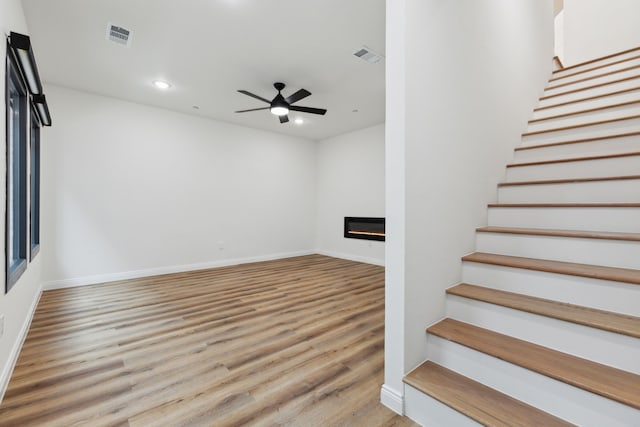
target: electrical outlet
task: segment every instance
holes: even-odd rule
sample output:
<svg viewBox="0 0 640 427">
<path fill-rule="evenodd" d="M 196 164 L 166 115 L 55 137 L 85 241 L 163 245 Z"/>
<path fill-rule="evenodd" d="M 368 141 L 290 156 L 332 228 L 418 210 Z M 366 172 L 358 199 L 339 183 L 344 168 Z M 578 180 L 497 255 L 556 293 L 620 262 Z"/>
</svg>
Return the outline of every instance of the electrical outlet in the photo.
<svg viewBox="0 0 640 427">
<path fill-rule="evenodd" d="M 2 338 L 4 331 L 4 315 L 0 315 L 0 338 Z"/>
</svg>

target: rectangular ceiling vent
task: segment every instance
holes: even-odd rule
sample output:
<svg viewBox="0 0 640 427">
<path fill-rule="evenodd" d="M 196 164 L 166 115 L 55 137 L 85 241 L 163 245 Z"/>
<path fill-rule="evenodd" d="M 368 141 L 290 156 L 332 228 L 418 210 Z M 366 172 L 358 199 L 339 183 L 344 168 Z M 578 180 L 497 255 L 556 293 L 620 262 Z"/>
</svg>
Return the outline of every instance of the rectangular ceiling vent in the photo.
<svg viewBox="0 0 640 427">
<path fill-rule="evenodd" d="M 110 23 L 108 23 L 106 36 L 107 40 L 111 41 L 115 43 L 129 47 L 131 43 L 131 31 L 121 27 L 113 25 Z"/>
<path fill-rule="evenodd" d="M 353 52 L 353 55 L 367 62 L 372 63 L 377 63 L 382 59 L 382 55 L 378 54 L 365 46 L 364 46 Z"/>
</svg>

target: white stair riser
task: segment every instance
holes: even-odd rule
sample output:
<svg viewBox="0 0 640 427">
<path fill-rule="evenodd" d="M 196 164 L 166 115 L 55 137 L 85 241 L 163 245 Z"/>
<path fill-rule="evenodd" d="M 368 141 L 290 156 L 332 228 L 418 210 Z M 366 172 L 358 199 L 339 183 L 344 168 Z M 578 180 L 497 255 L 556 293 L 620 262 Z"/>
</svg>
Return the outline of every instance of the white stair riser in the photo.
<svg viewBox="0 0 640 427">
<path fill-rule="evenodd" d="M 638 339 L 631 337 L 535 314 L 452 295 L 447 295 L 447 317 L 451 318 L 559 351 L 635 373 L 640 373 L 640 348 L 637 344 Z"/>
<path fill-rule="evenodd" d="M 616 426 L 630 426 L 637 420 L 640 412 L 629 407 L 550 378 L 446 340 L 431 335 L 427 337 L 428 346 L 428 358 L 441 365 L 544 411 L 581 426 L 587 427 Z"/>
<path fill-rule="evenodd" d="M 635 316 L 640 316 L 640 298 L 639 285 L 551 273 L 470 262 L 463 262 L 462 280 L 466 283 L 562 302 Z"/>
<path fill-rule="evenodd" d="M 529 228 L 544 228 L 574 230 L 607 231 L 617 232 L 640 233 L 640 208 L 632 207 L 596 207 L 545 207 L 541 208 L 521 207 L 490 207 L 488 211 L 488 225 L 495 226 Z"/>
<path fill-rule="evenodd" d="M 610 158 L 604 159 L 588 160 L 525 166 L 513 166 L 507 168 L 506 177 L 507 182 L 519 181 L 582 178 L 621 175 L 621 176 L 640 175 L 640 154 L 632 156 Z"/>
<path fill-rule="evenodd" d="M 635 88 L 640 86 L 640 75 L 639 77 L 619 82 L 612 82 L 608 84 L 589 89 L 580 90 L 573 92 L 570 90 L 564 91 L 560 91 L 561 94 L 554 96 L 543 95 L 538 104 L 538 107 L 543 107 L 582 99 L 596 96 L 605 95 L 622 90 Z"/>
<path fill-rule="evenodd" d="M 624 60 L 630 59 L 640 54 L 640 50 L 635 50 L 630 52 L 618 55 L 613 56 L 613 57 L 596 61 L 583 65 L 566 69 L 557 72 L 553 74 L 553 77 L 560 77 L 591 69 L 592 68 L 600 66 L 609 66 L 616 62 Z M 569 66 L 571 64 L 564 64 Z"/>
<path fill-rule="evenodd" d="M 549 83 L 549 86 L 565 83 L 574 82 L 574 81 L 601 75 L 605 73 L 615 72 L 621 70 L 639 65 L 640 65 L 640 57 L 638 57 L 638 52 L 635 53 L 636 59 L 631 59 L 604 67 L 582 72 L 575 71 L 571 73 L 564 73 L 568 77 L 558 78 L 554 75 Z M 595 65 L 589 68 L 594 68 L 598 66 Z M 574 74 L 576 75 L 569 75 Z"/>
<path fill-rule="evenodd" d="M 536 134 L 523 134 L 522 139 L 522 145 L 527 146 L 545 144 L 583 139 L 589 138 L 604 137 L 614 134 L 620 134 L 640 131 L 640 118 L 629 119 L 601 124 L 595 124 L 562 130 L 558 130 Z"/>
<path fill-rule="evenodd" d="M 611 75 L 607 75 L 593 78 L 588 80 L 571 83 L 563 86 L 559 86 L 563 82 L 551 83 L 544 91 L 543 96 L 547 96 L 578 89 L 580 89 L 606 83 L 640 75 L 640 69 L 635 68 L 625 71 L 621 71 Z"/>
<path fill-rule="evenodd" d="M 564 105 L 551 106 L 547 108 L 536 110 L 533 113 L 531 119 L 536 119 L 586 110 L 590 109 L 603 107 L 628 102 L 640 100 L 640 83 L 635 90 L 627 92 L 619 93 L 588 100 L 582 100 L 572 103 Z"/>
<path fill-rule="evenodd" d="M 594 111 L 592 112 L 545 120 L 537 122 L 529 123 L 525 132 L 532 132 L 562 127 L 579 125 L 601 121 L 614 119 L 636 115 L 640 115 L 640 99 L 637 104 Z"/>
<path fill-rule="evenodd" d="M 640 201 L 640 179 L 631 179 L 629 180 L 618 180 L 572 183 L 537 185 L 501 186 L 498 191 L 498 199 L 500 203 L 632 203 Z"/>
<path fill-rule="evenodd" d="M 456 411 L 414 388 L 405 384 L 405 415 L 419 424 L 423 426 L 434 427 L 449 427 L 453 426 L 460 427 L 475 427 L 482 426 L 471 419 Z"/>
<path fill-rule="evenodd" d="M 640 276 L 640 242 L 613 240 L 576 238 L 566 237 L 538 236 L 515 234 L 478 232 L 476 236 L 476 251 L 482 252 L 513 256 L 606 266 L 621 268 L 637 269 Z"/>
<path fill-rule="evenodd" d="M 640 135 L 636 135 L 607 139 L 602 139 L 593 141 L 542 147 L 515 151 L 514 162 L 519 163 L 542 160 L 550 160 L 609 154 L 614 154 L 640 151 Z"/>
</svg>

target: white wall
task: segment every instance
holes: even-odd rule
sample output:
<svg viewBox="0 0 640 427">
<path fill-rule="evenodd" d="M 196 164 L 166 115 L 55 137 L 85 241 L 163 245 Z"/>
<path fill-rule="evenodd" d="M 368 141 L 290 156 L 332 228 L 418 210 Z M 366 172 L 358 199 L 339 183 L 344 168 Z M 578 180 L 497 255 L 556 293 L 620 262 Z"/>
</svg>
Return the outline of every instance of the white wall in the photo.
<svg viewBox="0 0 640 427">
<path fill-rule="evenodd" d="M 511 157 L 539 95 L 550 75 L 553 52 L 553 5 L 551 0 L 476 0 L 387 0 L 387 68 L 386 165 L 387 183 L 386 214 L 387 218 L 386 281 L 385 384 L 382 391 L 383 402 L 396 409 L 400 408 L 403 394 L 402 376 L 425 359 L 426 351 L 425 327 L 445 316 L 445 290 L 461 279 L 461 256 L 474 250 L 474 228 L 486 224 L 486 204 L 496 199 L 496 184 L 503 178 L 505 165 Z"/>
<path fill-rule="evenodd" d="M 555 16 L 554 21 L 554 54 L 559 58 L 563 65 L 565 65 L 565 55 L 564 50 L 565 46 L 564 35 L 564 9 Z"/>
<path fill-rule="evenodd" d="M 317 251 L 324 254 L 382 265 L 384 265 L 384 242 L 343 238 L 343 222 L 345 216 L 384 217 L 384 184 L 384 124 L 372 127 L 331 138 L 318 142 L 317 157 Z"/>
<path fill-rule="evenodd" d="M 46 214 L 42 228 L 42 244 L 48 253 L 44 272 L 47 286 L 94 282 L 112 279 L 289 255 L 311 251 L 315 245 L 315 142 L 237 126 L 48 85 L 48 100 L 56 121 L 43 145 L 43 210 Z"/>
<path fill-rule="evenodd" d="M 23 335 L 28 325 L 31 311 L 39 296 L 41 277 L 41 266 L 45 251 L 41 250 L 34 260 L 28 264 L 27 270 L 13 286 L 9 293 L 5 294 L 5 264 L 6 256 L 4 251 L 0 261 L 2 268 L 0 283 L 0 316 L 4 314 L 4 332 L 0 339 L 0 400 L 1 400 L 22 341 Z M 0 5 L 0 28 L 3 35 L 8 36 L 11 31 L 28 34 L 28 31 L 20 0 L 1 0 Z M 0 45 L 0 53 L 3 65 L 0 69 L 0 112 L 1 133 L 3 142 L 6 134 L 5 79 L 5 65 L 6 45 L 4 41 Z M 0 193 L 0 225 L 1 242 L 5 242 L 5 217 L 6 193 L 3 189 Z M 6 189 L 6 151 L 3 147 L 0 151 L 0 188 Z M 47 128 L 41 132 L 42 143 L 46 143 L 48 136 Z M 37 58 L 37 46 L 35 50 Z"/>
<path fill-rule="evenodd" d="M 636 0 L 564 0 L 564 65 L 568 66 L 617 52 L 640 46 L 640 2 Z"/>
</svg>

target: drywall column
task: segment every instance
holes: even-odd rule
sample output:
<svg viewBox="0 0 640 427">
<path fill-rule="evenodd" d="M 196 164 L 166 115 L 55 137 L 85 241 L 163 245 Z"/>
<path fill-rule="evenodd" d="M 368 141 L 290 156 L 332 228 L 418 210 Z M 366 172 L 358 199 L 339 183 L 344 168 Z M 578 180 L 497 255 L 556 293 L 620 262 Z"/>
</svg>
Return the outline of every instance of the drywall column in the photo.
<svg viewBox="0 0 640 427">
<path fill-rule="evenodd" d="M 504 168 L 510 159 L 540 94 L 550 75 L 553 52 L 553 5 L 551 0 L 480 0 L 472 2 L 461 0 L 387 0 L 386 213 L 387 217 L 386 282 L 385 379 L 381 394 L 383 403 L 398 412 L 403 410 L 403 391 L 402 376 L 427 358 L 426 327 L 445 316 L 445 290 L 461 280 L 461 256 L 474 250 L 474 228 L 486 224 L 486 204 L 496 200 L 496 185 L 504 176 Z"/>
<path fill-rule="evenodd" d="M 386 19 L 386 109 L 385 138 L 385 203 L 386 225 L 385 263 L 385 382 L 381 391 L 381 402 L 399 414 L 404 413 L 403 400 L 404 395 L 402 377 L 405 372 L 404 354 L 405 344 L 404 316 L 405 304 L 405 181 L 405 108 L 406 104 L 405 69 L 406 60 L 405 55 L 406 42 L 405 37 L 405 0 L 387 0 Z"/>
<path fill-rule="evenodd" d="M 565 44 L 564 39 L 564 11 L 560 11 L 554 18 L 554 53 L 560 60 L 564 64 L 565 59 L 564 48 Z"/>
<path fill-rule="evenodd" d="M 637 19 L 640 15 L 640 3 L 636 0 L 564 0 L 564 65 L 568 66 L 589 60 L 597 57 L 640 46 L 640 26 Z"/>
</svg>

